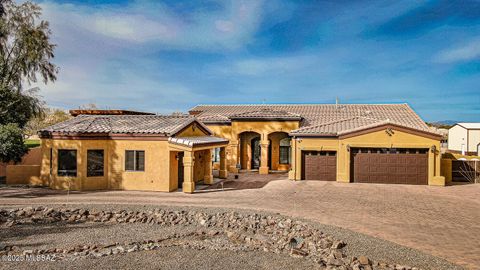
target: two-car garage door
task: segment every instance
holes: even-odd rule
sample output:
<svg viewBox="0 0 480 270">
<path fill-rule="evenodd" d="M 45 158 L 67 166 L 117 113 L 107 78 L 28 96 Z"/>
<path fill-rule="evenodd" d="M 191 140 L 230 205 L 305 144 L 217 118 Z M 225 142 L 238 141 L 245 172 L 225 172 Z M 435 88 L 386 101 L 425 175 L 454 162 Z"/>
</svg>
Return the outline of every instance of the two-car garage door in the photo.
<svg viewBox="0 0 480 270">
<path fill-rule="evenodd" d="M 424 185 L 428 184 L 428 149 L 397 149 L 375 148 L 355 148 L 351 150 L 351 178 L 353 182 L 366 183 L 408 184 Z"/>
<path fill-rule="evenodd" d="M 351 148 L 350 171 L 350 176 L 351 182 L 366 183 L 408 184 L 424 185 L 428 184 L 428 149 L 414 149 L 366 148 Z M 337 172 L 337 157 L 336 152 L 324 151 L 302 151 L 302 179 L 307 180 L 312 180 L 335 181 Z"/>
</svg>

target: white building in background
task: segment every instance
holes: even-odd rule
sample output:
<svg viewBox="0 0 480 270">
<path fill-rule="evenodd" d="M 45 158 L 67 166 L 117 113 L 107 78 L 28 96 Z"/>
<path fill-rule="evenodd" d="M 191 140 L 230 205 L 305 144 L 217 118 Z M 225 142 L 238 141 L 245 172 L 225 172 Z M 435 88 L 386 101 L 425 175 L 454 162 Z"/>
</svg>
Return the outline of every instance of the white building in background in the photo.
<svg viewBox="0 0 480 270">
<path fill-rule="evenodd" d="M 480 123 L 458 123 L 449 129 L 448 136 L 448 150 L 450 151 L 462 153 L 463 155 L 467 154 L 474 155 L 480 155 Z"/>
</svg>

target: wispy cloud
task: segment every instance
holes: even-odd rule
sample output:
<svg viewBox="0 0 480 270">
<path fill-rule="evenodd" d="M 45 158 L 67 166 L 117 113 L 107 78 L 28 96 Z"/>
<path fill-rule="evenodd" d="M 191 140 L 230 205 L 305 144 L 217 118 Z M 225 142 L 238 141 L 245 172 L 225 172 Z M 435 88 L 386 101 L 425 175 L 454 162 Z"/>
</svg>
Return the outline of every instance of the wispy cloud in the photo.
<svg viewBox="0 0 480 270">
<path fill-rule="evenodd" d="M 269 57 L 240 59 L 227 64 L 221 67 L 217 67 L 215 71 L 232 74 L 252 76 L 262 76 L 274 74 L 281 75 L 287 73 L 305 69 L 309 67 L 313 67 L 315 63 L 318 67 L 319 61 L 318 57 L 307 55 L 301 55 L 297 56 Z"/>
<path fill-rule="evenodd" d="M 231 50 L 241 48 L 251 40 L 259 25 L 262 11 L 262 1 L 224 1 L 219 9 L 205 9 L 180 15 L 172 8 L 164 4 L 141 1 L 124 6 L 103 6 L 99 8 L 66 4 L 59 4 L 52 2 L 44 2 L 42 6 L 52 21 L 62 18 L 68 18 L 68 24 L 73 25 L 81 31 L 86 31 L 109 38 L 116 39 L 120 42 L 143 43 L 152 43 L 165 46 L 166 48 L 214 50 L 223 49 Z"/>
<path fill-rule="evenodd" d="M 468 61 L 473 60 L 480 59 L 480 40 L 478 39 L 466 44 L 455 48 L 445 50 L 440 52 L 435 58 L 436 61 L 442 63 L 450 63 Z"/>
<path fill-rule="evenodd" d="M 337 96 L 343 102 L 409 102 L 427 120 L 455 119 L 478 121 L 478 87 L 480 75 L 476 59 L 480 59 L 480 38 L 480 25 L 478 3 L 470 0 L 461 5 L 453 5 L 448 1 L 350 1 L 233 0 L 183 1 L 106 1 L 50 0 L 38 0 L 44 10 L 44 18 L 51 23 L 53 41 L 57 44 L 55 62 L 61 68 L 57 83 L 41 87 L 48 105 L 69 108 L 88 103 L 96 103 L 101 107 L 134 109 L 160 112 L 183 111 L 198 103 L 294 102 L 333 102 Z M 468 67 L 468 74 L 460 70 Z"/>
</svg>

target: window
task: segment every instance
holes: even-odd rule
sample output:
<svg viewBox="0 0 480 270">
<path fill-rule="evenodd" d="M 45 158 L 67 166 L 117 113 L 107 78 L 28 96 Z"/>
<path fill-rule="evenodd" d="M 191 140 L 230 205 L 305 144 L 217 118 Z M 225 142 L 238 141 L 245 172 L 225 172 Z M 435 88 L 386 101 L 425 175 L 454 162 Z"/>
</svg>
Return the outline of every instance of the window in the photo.
<svg viewBox="0 0 480 270">
<path fill-rule="evenodd" d="M 87 177 L 105 176 L 104 175 L 104 150 L 87 150 Z"/>
<path fill-rule="evenodd" d="M 58 176 L 62 176 L 75 177 L 77 176 L 77 150 L 58 150 Z"/>
<path fill-rule="evenodd" d="M 281 140 L 280 139 L 279 158 L 279 163 L 282 164 L 289 164 L 290 162 L 290 137 L 289 139 L 288 137 Z"/>
<path fill-rule="evenodd" d="M 215 148 L 214 151 L 213 162 L 220 162 L 220 148 Z"/>
<path fill-rule="evenodd" d="M 145 151 L 135 150 L 126 150 L 125 159 L 125 170 L 130 171 L 144 171 L 145 169 Z"/>
</svg>

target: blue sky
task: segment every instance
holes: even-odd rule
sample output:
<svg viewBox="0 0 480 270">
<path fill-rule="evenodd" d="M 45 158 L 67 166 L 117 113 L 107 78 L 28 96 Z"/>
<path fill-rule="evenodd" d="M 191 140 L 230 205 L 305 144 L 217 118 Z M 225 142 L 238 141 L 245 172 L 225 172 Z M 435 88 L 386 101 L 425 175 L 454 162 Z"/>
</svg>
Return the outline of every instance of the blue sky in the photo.
<svg viewBox="0 0 480 270">
<path fill-rule="evenodd" d="M 103 108 L 116 108 L 142 110 L 163 113 L 186 110 L 200 103 L 334 103 L 337 96 L 341 103 L 408 103 L 427 121 L 447 120 L 480 121 L 480 1 L 283 1 L 277 0 L 259 1 L 141 1 L 38 1 L 44 10 L 44 18 L 51 22 L 53 40 L 57 45 L 55 62 L 60 68 L 57 82 L 41 86 L 42 94 L 50 106 L 68 109 L 92 102 Z"/>
</svg>

